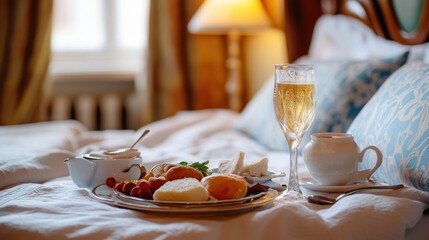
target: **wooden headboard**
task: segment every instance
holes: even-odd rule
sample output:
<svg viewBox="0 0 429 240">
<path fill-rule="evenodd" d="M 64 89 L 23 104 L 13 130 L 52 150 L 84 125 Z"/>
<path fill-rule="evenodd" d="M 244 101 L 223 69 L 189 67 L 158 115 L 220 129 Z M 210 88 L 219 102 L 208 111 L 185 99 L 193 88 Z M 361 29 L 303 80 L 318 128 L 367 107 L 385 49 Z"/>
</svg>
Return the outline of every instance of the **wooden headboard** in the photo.
<svg viewBox="0 0 429 240">
<path fill-rule="evenodd" d="M 308 0 L 304 1 L 288 0 L 284 0 L 284 7 L 285 11 L 284 22 L 284 30 L 288 40 L 287 45 L 289 60 L 291 63 L 301 56 L 307 54 L 314 26 L 318 18 L 323 14 L 340 14 L 353 17 L 363 22 L 369 27 L 378 35 L 384 38 L 406 45 L 414 45 L 424 43 L 429 41 L 429 0 L 326 0 Z"/>
</svg>

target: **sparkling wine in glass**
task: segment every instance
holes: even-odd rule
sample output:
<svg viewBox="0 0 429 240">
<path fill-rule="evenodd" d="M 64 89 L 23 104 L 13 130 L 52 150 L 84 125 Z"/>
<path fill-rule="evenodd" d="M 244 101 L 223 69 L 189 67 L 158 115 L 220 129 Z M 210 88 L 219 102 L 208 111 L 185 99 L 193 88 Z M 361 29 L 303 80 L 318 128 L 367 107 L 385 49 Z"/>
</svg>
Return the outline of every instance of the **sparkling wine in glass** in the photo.
<svg viewBox="0 0 429 240">
<path fill-rule="evenodd" d="M 276 117 L 285 136 L 289 146 L 290 152 L 290 172 L 287 190 L 279 197 L 288 200 L 299 200 L 303 198 L 302 193 L 300 189 L 297 170 L 298 154 L 299 146 L 305 133 L 311 124 L 314 118 L 316 101 L 315 100 L 314 71 L 313 66 L 309 65 L 285 64 L 275 64 L 275 81 L 273 98 Z"/>
</svg>

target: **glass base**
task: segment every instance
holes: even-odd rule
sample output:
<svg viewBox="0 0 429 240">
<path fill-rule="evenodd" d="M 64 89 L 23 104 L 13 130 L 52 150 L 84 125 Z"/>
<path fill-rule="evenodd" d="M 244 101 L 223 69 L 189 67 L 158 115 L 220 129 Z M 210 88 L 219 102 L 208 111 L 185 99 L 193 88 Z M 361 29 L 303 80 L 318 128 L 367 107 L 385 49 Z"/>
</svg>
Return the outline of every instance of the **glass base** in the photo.
<svg viewBox="0 0 429 240">
<path fill-rule="evenodd" d="M 302 192 L 299 192 L 291 190 L 292 191 L 285 191 L 275 199 L 281 202 L 291 202 L 302 201 L 306 201 L 306 199 Z"/>
</svg>

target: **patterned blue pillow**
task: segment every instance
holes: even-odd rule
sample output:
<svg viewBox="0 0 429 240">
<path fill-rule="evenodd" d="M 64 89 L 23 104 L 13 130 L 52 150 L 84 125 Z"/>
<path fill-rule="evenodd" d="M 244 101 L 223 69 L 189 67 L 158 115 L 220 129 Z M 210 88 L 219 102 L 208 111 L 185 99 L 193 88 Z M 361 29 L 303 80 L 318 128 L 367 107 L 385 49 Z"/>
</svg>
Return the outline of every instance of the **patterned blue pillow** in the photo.
<svg viewBox="0 0 429 240">
<path fill-rule="evenodd" d="M 412 186 L 425 191 L 429 191 L 429 66 L 422 63 L 411 63 L 406 65 L 393 74 L 366 105 L 353 122 L 349 128 L 348 132 L 354 135 L 356 142 L 362 147 L 369 145 L 374 145 L 380 148 L 383 154 L 383 163 L 373 176 L 377 180 L 391 184 L 396 184 L 401 183 Z M 372 161 L 366 161 L 361 168 L 367 168 L 373 164 Z"/>
<path fill-rule="evenodd" d="M 313 64 L 315 68 L 316 94 L 316 113 L 315 118 L 301 144 L 302 149 L 309 140 L 312 133 L 329 131 L 344 132 L 347 130 L 354 118 L 386 79 L 397 69 L 405 63 L 408 53 L 395 58 L 366 61 L 319 61 L 303 60 L 298 63 L 305 64 Z M 271 77 L 245 108 L 241 114 L 240 118 L 236 121 L 233 127 L 248 134 L 257 141 L 264 145 L 271 150 L 289 150 L 288 146 L 284 136 L 275 118 L 272 96 L 273 92 L 273 77 Z"/>
</svg>

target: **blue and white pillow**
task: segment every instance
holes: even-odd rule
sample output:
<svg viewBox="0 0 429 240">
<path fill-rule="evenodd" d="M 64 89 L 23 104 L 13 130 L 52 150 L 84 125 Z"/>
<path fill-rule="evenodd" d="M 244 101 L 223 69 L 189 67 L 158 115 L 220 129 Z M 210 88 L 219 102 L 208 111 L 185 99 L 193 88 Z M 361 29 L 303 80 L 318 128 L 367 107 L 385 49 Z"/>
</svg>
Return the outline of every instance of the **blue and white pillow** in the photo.
<svg viewBox="0 0 429 240">
<path fill-rule="evenodd" d="M 394 58 L 365 61 L 347 61 L 343 60 L 337 61 L 332 60 L 328 61 L 316 61 L 304 60 L 298 63 L 305 64 L 311 64 L 315 66 L 316 105 L 316 113 L 315 118 L 306 135 L 301 145 L 301 149 L 308 142 L 312 133 L 329 131 L 344 132 L 347 130 L 354 118 L 371 97 L 391 74 L 405 63 L 408 53 L 402 55 Z M 262 144 L 271 150 L 289 150 L 288 146 L 284 136 L 276 120 L 274 111 L 272 95 L 273 93 L 274 79 L 271 77 L 245 108 L 240 117 L 235 123 L 233 128 L 243 131 Z"/>
<path fill-rule="evenodd" d="M 373 177 L 377 180 L 391 184 L 396 184 L 403 183 L 425 191 L 429 191 L 429 66 L 422 63 L 411 63 L 406 65 L 393 74 L 383 85 L 358 115 L 350 126 L 348 132 L 354 135 L 356 142 L 362 147 L 369 145 L 375 145 L 383 152 L 383 162 L 380 168 L 374 173 Z M 364 161 L 361 168 L 369 168 L 374 163 L 371 161 Z"/>
</svg>

